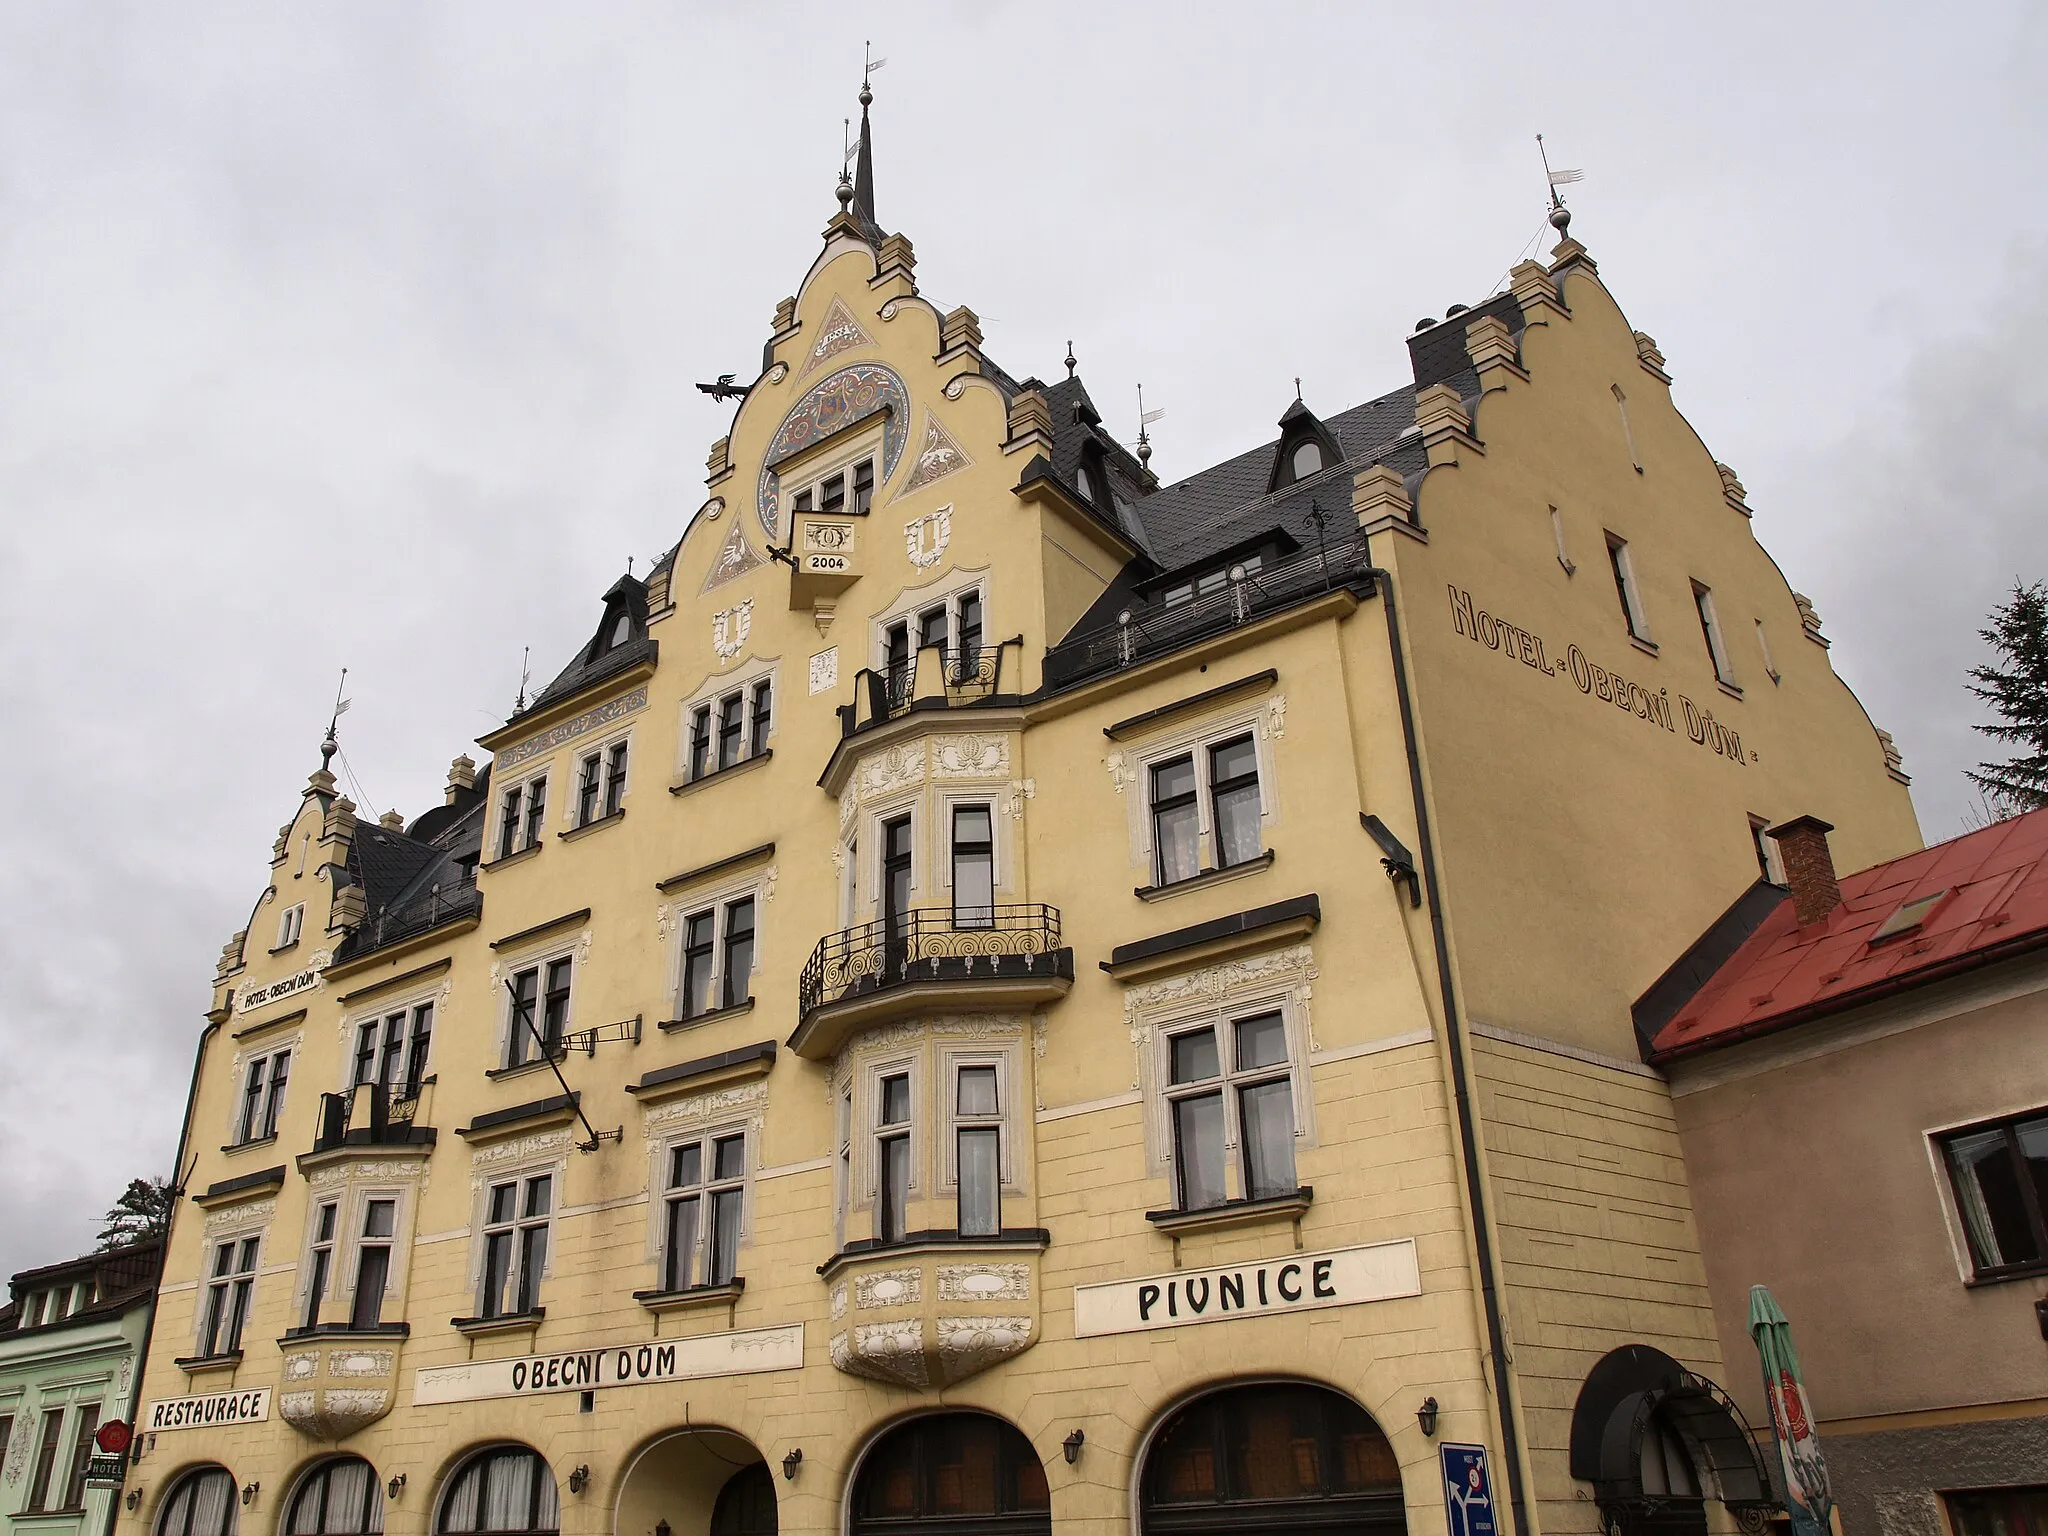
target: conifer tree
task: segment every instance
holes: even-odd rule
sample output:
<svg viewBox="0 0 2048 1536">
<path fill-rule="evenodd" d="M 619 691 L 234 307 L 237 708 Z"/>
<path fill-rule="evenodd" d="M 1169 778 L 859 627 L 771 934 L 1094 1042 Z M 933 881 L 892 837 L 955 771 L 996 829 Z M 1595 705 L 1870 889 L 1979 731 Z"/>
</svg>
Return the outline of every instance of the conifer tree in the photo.
<svg viewBox="0 0 2048 1536">
<path fill-rule="evenodd" d="M 161 1178 L 147 1179 L 133 1179 L 104 1218 L 98 1241 L 102 1251 L 168 1234 L 175 1195 L 169 1181 Z"/>
<path fill-rule="evenodd" d="M 2015 580 L 2010 601 L 1993 610 L 1989 627 L 1979 632 L 2004 664 L 1972 667 L 1970 689 L 2003 717 L 2003 723 L 1975 725 L 1973 729 L 2019 750 L 2005 762 L 1983 762 L 1967 774 L 1994 809 L 2010 815 L 2048 805 L 2048 582 L 2021 583 Z"/>
</svg>

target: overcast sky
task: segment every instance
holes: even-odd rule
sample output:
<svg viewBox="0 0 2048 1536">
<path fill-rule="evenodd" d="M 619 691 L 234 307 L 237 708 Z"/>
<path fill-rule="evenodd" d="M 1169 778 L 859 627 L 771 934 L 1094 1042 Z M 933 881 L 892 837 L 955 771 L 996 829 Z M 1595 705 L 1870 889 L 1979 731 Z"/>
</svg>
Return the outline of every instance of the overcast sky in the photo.
<svg viewBox="0 0 2048 1536">
<path fill-rule="evenodd" d="M 1297 376 L 1325 415 L 1403 383 L 1411 322 L 1487 295 L 1542 228 L 1539 129 L 1561 164 L 1585 168 L 1574 224 L 1630 318 L 1664 347 L 1682 410 L 1747 484 L 1759 534 L 1825 618 L 1838 668 L 1900 742 L 1929 839 L 1962 827 L 1978 709 L 1962 688 L 1983 615 L 2015 577 L 2048 577 L 2048 91 L 2048 23 L 2039 7 L 1053 5 L 884 6 L 108 4 L 6 0 L 0 15 L 0 802 L 9 806 L 0 881 L 0 1273 L 80 1252 L 129 1176 L 168 1171 L 215 958 L 264 885 L 270 841 L 313 767 L 339 667 L 351 668 L 343 744 L 369 811 L 438 802 L 448 760 L 510 711 L 526 644 L 543 679 L 589 634 L 606 584 L 671 544 L 703 497 L 703 458 L 729 416 L 690 387 L 723 371 L 751 378 L 775 303 L 802 278 L 827 216 L 864 36 L 875 38 L 878 214 L 914 239 L 927 295 L 981 312 L 990 353 L 1014 373 L 1056 377 L 1068 337 L 1113 430 L 1135 433 L 1133 383 L 1166 410 L 1153 465 L 1170 480 L 1265 440 Z"/>
</svg>

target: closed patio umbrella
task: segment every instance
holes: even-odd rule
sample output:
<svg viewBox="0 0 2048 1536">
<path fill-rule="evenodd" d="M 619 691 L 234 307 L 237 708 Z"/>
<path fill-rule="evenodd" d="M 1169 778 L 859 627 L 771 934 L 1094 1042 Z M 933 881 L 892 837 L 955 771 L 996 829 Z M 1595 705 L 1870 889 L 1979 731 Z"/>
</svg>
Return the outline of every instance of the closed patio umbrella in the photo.
<svg viewBox="0 0 2048 1536">
<path fill-rule="evenodd" d="M 1749 1328 L 1761 1359 L 1766 1399 L 1779 1454 L 1794 1536 L 1830 1536 L 1832 1500 L 1827 1473 L 1787 1319 L 1766 1286 L 1756 1284 L 1750 1291 Z"/>
</svg>

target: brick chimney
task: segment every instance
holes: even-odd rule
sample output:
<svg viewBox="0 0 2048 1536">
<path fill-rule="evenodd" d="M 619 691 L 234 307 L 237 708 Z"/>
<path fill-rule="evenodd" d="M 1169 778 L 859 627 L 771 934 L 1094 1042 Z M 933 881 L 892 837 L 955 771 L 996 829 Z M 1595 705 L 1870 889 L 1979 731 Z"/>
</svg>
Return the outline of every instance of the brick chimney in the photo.
<svg viewBox="0 0 2048 1536">
<path fill-rule="evenodd" d="M 1803 926 L 1824 919 L 1842 903 L 1828 840 L 1833 825 L 1807 814 L 1767 831 L 1778 844 L 1799 923 Z"/>
</svg>

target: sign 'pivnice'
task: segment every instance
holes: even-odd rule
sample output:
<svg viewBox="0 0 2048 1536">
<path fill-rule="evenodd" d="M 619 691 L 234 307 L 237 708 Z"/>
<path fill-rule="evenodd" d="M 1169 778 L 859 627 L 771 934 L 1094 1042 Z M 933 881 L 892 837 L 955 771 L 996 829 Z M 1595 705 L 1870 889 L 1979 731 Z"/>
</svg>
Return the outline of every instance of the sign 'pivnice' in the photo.
<svg viewBox="0 0 2048 1536">
<path fill-rule="evenodd" d="M 1715 719 L 1713 712 L 1682 694 L 1676 695 L 1679 711 L 1674 715 L 1671 690 L 1662 687 L 1654 691 L 1591 660 L 1577 644 L 1569 644 L 1562 658 L 1549 654 L 1543 637 L 1476 607 L 1471 594 L 1449 583 L 1451 616 L 1455 632 L 1547 676 L 1564 677 L 1585 696 L 1626 711 L 1675 735 L 1681 718 L 1689 740 L 1742 767 L 1759 759 L 1755 752 L 1745 752 L 1739 734 Z"/>
</svg>

